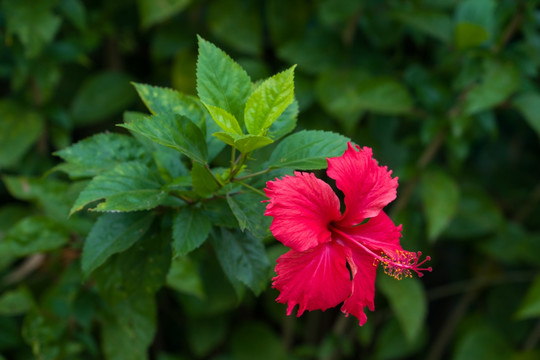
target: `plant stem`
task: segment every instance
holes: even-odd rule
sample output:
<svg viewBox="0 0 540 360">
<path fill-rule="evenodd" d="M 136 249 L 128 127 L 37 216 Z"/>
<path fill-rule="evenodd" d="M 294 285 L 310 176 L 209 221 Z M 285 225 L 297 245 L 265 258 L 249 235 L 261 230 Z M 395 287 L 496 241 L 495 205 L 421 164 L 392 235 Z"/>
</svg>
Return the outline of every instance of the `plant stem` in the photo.
<svg viewBox="0 0 540 360">
<path fill-rule="evenodd" d="M 272 169 L 268 168 L 267 169 L 250 174 L 246 175 L 236 178 L 235 177 L 235 181 L 240 180 L 242 180 L 257 176 L 270 172 L 271 170 Z"/>
<path fill-rule="evenodd" d="M 234 182 L 236 182 L 242 186 L 243 186 L 249 189 L 254 192 L 266 197 L 265 193 L 262 191 L 252 186 L 241 181 L 238 181 L 238 179 L 233 179 Z"/>
</svg>

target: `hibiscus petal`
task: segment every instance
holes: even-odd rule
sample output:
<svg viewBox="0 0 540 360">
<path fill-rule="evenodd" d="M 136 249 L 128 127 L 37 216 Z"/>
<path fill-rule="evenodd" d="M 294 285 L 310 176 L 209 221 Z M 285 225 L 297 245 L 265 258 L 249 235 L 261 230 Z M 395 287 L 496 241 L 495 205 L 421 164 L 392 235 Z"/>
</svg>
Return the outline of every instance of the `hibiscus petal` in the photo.
<svg viewBox="0 0 540 360">
<path fill-rule="evenodd" d="M 391 255 L 397 251 L 403 251 L 399 241 L 401 236 L 402 226 L 396 226 L 390 218 L 382 211 L 376 216 L 369 219 L 366 223 L 342 230 L 342 231 L 346 232 L 350 239 L 357 243 L 361 243 L 379 255 L 383 252 Z"/>
<path fill-rule="evenodd" d="M 367 317 L 364 311 L 364 307 L 368 307 L 369 311 L 374 311 L 375 307 L 374 305 L 375 287 L 376 267 L 373 263 L 373 257 L 364 252 L 348 249 L 348 260 L 353 276 L 353 285 L 351 295 L 344 302 L 340 310 L 347 316 L 350 315 L 357 317 L 361 326 L 367 321 Z"/>
<path fill-rule="evenodd" d="M 382 209 L 385 206 L 396 198 L 396 191 L 398 184 L 398 178 L 392 178 L 391 173 L 386 166 L 379 166 L 376 161 L 372 157 L 372 149 L 367 147 L 361 148 L 353 145 L 349 142 L 348 148 L 342 156 L 328 159 L 328 168 L 327 172 L 328 176 L 334 179 L 338 188 L 344 193 L 346 209 L 341 221 L 342 225 L 356 225 L 366 218 L 376 216 Z"/>
<path fill-rule="evenodd" d="M 335 242 L 329 242 L 303 252 L 291 250 L 278 258 L 276 268 L 277 276 L 273 278 L 273 287 L 279 290 L 280 294 L 276 301 L 287 304 L 287 315 L 291 314 L 294 307 L 299 304 L 298 317 L 306 310 L 310 311 L 318 309 L 324 310 L 337 305 L 350 295 L 352 285 L 349 271 L 346 265 L 346 258 L 343 247 Z"/>
<path fill-rule="evenodd" d="M 282 179 L 267 182 L 265 190 L 266 194 L 270 199 L 266 209 L 265 215 L 274 217 L 270 229 L 276 239 L 285 245 L 297 251 L 304 251 L 323 243 L 331 241 L 331 233 L 328 229 L 329 222 L 340 219 L 339 200 L 330 186 L 310 173 L 295 172 L 295 176 L 287 176 Z"/>
</svg>

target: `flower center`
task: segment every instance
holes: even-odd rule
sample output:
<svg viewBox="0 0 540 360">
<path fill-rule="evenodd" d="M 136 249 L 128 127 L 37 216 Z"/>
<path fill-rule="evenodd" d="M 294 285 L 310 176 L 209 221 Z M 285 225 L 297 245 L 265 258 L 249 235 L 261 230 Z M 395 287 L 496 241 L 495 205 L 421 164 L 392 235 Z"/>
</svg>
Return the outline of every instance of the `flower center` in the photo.
<svg viewBox="0 0 540 360">
<path fill-rule="evenodd" d="M 417 273 L 418 277 L 422 277 L 424 275 L 421 271 L 432 271 L 432 267 L 420 267 L 427 261 L 431 260 L 431 256 L 427 256 L 423 261 L 419 262 L 422 253 L 420 251 L 416 252 L 412 252 L 401 250 L 397 250 L 390 252 L 381 251 L 379 255 L 374 251 L 361 242 L 336 227 L 332 226 L 331 230 L 335 233 L 357 245 L 374 258 L 373 265 L 377 266 L 381 263 L 386 274 L 400 280 L 404 277 L 412 277 L 412 271 Z"/>
</svg>

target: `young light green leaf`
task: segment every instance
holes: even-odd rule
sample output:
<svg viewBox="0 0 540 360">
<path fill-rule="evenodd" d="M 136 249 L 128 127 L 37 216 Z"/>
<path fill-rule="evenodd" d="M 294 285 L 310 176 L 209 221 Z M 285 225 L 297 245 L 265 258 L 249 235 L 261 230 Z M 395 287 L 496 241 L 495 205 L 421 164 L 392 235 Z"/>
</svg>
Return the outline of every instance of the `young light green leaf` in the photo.
<svg viewBox="0 0 540 360">
<path fill-rule="evenodd" d="M 298 103 L 295 99 L 292 104 L 288 106 L 285 110 L 272 125 L 269 130 L 267 136 L 271 138 L 274 142 L 293 131 L 295 129 L 297 121 L 297 117 L 299 112 L 299 107 Z"/>
<path fill-rule="evenodd" d="M 442 172 L 437 172 L 429 171 L 423 174 L 422 179 L 421 193 L 427 224 L 428 237 L 433 243 L 447 226 L 456 212 L 459 201 L 459 189 L 455 181 Z"/>
<path fill-rule="evenodd" d="M 527 93 L 521 94 L 514 99 L 513 102 L 514 104 L 534 131 L 540 136 L 540 93 L 531 92 Z"/>
<path fill-rule="evenodd" d="M 260 201 L 267 200 L 264 196 L 263 196 L 250 191 L 236 194 L 227 194 L 227 202 L 237 220 L 241 230 L 243 231 L 247 228 L 255 237 L 262 239 L 267 235 L 271 220 L 272 219 L 264 215 L 264 210 L 266 205 Z"/>
<path fill-rule="evenodd" d="M 270 265 L 263 245 L 261 241 L 247 233 L 242 236 L 240 232 L 234 234 L 222 228 L 220 238 L 212 238 L 212 243 L 219 261 L 227 277 L 233 281 L 237 279 L 246 285 L 257 295 L 261 293 L 264 289 L 268 280 L 267 276 Z"/>
<path fill-rule="evenodd" d="M 416 339 L 422 329 L 427 313 L 427 304 L 425 292 L 420 281 L 416 278 L 406 278 L 399 281 L 387 276 L 382 276 L 377 280 L 380 289 L 386 297 L 403 331 L 408 342 L 411 343 Z"/>
<path fill-rule="evenodd" d="M 175 256 L 183 256 L 194 250 L 203 244 L 208 237 L 211 228 L 211 224 L 207 216 L 203 214 L 200 210 L 192 207 L 182 207 L 173 220 L 173 248 Z"/>
<path fill-rule="evenodd" d="M 80 210 L 88 204 L 98 200 L 105 199 L 105 201 L 97 205 L 93 210 L 100 211 L 128 211 L 145 210 L 153 208 L 157 206 L 166 199 L 167 193 L 161 189 L 161 181 L 157 172 L 153 171 L 141 163 L 132 162 L 121 164 L 100 175 L 96 176 L 80 194 L 71 209 L 70 214 Z"/>
<path fill-rule="evenodd" d="M 119 125 L 144 136 L 157 143 L 177 150 L 192 159 L 201 163 L 205 163 L 207 159 L 207 149 L 204 135 L 199 128 L 188 118 L 180 115 L 169 113 L 164 113 L 147 118 L 134 118 L 129 122 L 122 125 Z"/>
<path fill-rule="evenodd" d="M 248 97 L 251 91 L 252 83 L 247 73 L 224 52 L 209 42 L 198 36 L 199 54 L 197 64 L 197 93 L 202 102 L 221 108 L 236 117 L 241 125 L 243 122 L 243 111 Z"/>
<path fill-rule="evenodd" d="M 0 138 L 0 168 L 15 165 L 41 134 L 43 128 L 44 120 L 39 113 L 23 108 L 14 102 L 9 100 L 1 100 L 0 103 Z"/>
<path fill-rule="evenodd" d="M 273 140 L 266 136 L 252 135 L 239 135 L 221 132 L 213 134 L 222 141 L 236 148 L 242 153 L 248 153 L 253 151 L 257 149 L 268 145 L 274 142 Z"/>
<path fill-rule="evenodd" d="M 20 257 L 35 253 L 43 252 L 52 250 L 62 247 L 69 239 L 69 231 L 52 220 L 42 216 L 29 216 L 16 223 L 5 235 L 0 243 L 0 253 L 4 256 Z"/>
<path fill-rule="evenodd" d="M 296 65 L 286 70 L 277 74 L 266 80 L 256 88 L 247 101 L 244 114 L 244 119 L 247 131 L 253 135 L 265 135 L 270 127 L 294 100 L 294 70 Z"/>
<path fill-rule="evenodd" d="M 517 68 L 511 63 L 506 63 L 492 62 L 486 69 L 482 79 L 482 82 L 475 87 L 471 89 L 466 98 L 464 108 L 464 114 L 471 115 L 486 110 L 502 102 L 506 99 L 516 90 L 519 83 L 519 78 Z"/>
<path fill-rule="evenodd" d="M 132 213 L 110 213 L 101 215 L 93 227 L 85 241 L 82 253 L 82 258 L 81 265 L 84 276 L 88 277 L 92 272 L 106 261 L 111 256 L 115 254 L 126 250 L 139 240 L 146 232 L 152 223 L 154 216 L 152 212 L 136 212 Z"/>
<path fill-rule="evenodd" d="M 523 319 L 532 318 L 540 316 L 540 276 L 537 276 L 533 283 L 531 285 L 516 314 L 518 319 Z"/>
<path fill-rule="evenodd" d="M 282 140 L 275 149 L 270 157 L 268 165 L 271 168 L 291 168 L 301 170 L 323 169 L 327 167 L 327 163 L 326 158 L 338 156 L 342 155 L 346 149 L 349 139 L 336 133 L 321 131 L 304 130 L 291 135 Z"/>
<path fill-rule="evenodd" d="M 92 177 L 112 168 L 117 165 L 124 162 L 140 160 L 141 161 L 148 161 L 149 157 L 142 146 L 132 137 L 120 134 L 110 133 L 102 133 L 82 140 L 71 146 L 62 150 L 53 153 L 63 159 L 66 163 L 58 165 L 56 169 L 66 172 L 71 178 Z"/>
<path fill-rule="evenodd" d="M 243 134 L 242 130 L 236 118 L 225 110 L 221 108 L 212 105 L 204 104 L 213 119 L 219 126 L 222 129 L 227 133 L 231 133 L 239 135 Z"/>
</svg>

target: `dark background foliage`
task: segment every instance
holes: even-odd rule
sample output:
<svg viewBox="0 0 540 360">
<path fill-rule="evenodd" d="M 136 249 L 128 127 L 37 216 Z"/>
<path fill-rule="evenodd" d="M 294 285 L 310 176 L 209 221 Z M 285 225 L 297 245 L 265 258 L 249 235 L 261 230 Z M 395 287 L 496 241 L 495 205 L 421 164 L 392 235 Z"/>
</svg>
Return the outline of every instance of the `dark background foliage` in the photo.
<svg viewBox="0 0 540 360">
<path fill-rule="evenodd" d="M 221 47 L 245 68 L 255 81 L 297 64 L 295 79 L 300 129 L 322 129 L 343 133 L 358 144 L 372 147 L 378 162 L 389 166 L 400 179 L 397 200 L 387 208 L 393 219 L 404 226 L 402 246 L 431 255 L 434 271 L 421 279 L 394 281 L 380 274 L 377 280 L 376 311 L 368 314 L 368 323 L 360 329 L 355 319 L 342 317 L 338 309 L 308 313 L 298 319 L 284 316 L 285 306 L 274 303 L 277 293 L 268 287 L 258 298 L 248 292 L 239 300 L 215 261 L 195 258 L 177 274 L 169 274 L 168 285 L 157 293 L 157 331 L 148 353 L 151 359 L 457 359 L 540 359 L 540 222 L 540 12 L 538 0 L 416 0 L 412 1 L 342 0 L 230 0 L 208 1 L 186 0 L 91 1 L 73 0 L 0 0 L 0 167 L 3 182 L 0 186 L 0 354 L 6 359 L 91 359 L 103 358 L 103 346 L 117 346 L 116 359 L 132 359 L 133 348 L 144 359 L 144 349 L 123 336 L 124 330 L 145 332 L 145 298 L 141 299 L 123 323 L 108 323 L 97 311 L 100 300 L 92 280 L 84 281 L 80 272 L 79 252 L 95 218 L 91 215 L 66 217 L 81 187 L 57 172 L 45 174 L 60 161 L 50 154 L 88 136 L 102 131 L 123 132 L 117 126 L 125 110 L 144 110 L 130 81 L 170 87 L 194 95 L 198 34 Z M 123 266 L 143 269 L 149 254 L 160 254 L 157 243 L 140 245 L 140 262 Z M 136 288 L 139 274 L 134 271 L 132 284 Z M 269 244 L 269 258 L 277 257 Z"/>
</svg>

